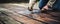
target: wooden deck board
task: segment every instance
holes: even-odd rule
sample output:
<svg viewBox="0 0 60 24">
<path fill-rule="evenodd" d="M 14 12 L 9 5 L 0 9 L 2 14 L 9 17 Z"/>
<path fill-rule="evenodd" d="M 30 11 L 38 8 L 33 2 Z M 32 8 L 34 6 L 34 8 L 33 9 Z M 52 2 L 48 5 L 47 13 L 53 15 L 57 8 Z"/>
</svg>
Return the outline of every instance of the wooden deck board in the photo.
<svg viewBox="0 0 60 24">
<path fill-rule="evenodd" d="M 13 20 L 14 23 L 18 22 L 18 24 L 21 24 L 22 23 L 22 24 L 54 24 L 54 21 L 56 24 L 57 22 L 60 23 L 59 17 L 60 18 L 60 12 L 47 12 L 47 13 L 40 13 L 40 14 L 26 14 L 26 15 L 19 13 L 20 11 L 25 11 L 26 9 L 24 7 L 20 7 L 20 6 L 12 6 L 11 4 L 10 6 L 7 7 L 5 7 L 6 10 L 3 9 L 3 11 L 2 12 L 3 14 L 6 14 L 9 19 L 11 18 Z M 3 17 L 2 18 L 7 17 L 2 15 Z M 1 19 L 1 16 L 0 16 Z M 1 14 L 0 14 L 1 15 Z M 11 21 L 11 20 L 10 21 Z"/>
</svg>

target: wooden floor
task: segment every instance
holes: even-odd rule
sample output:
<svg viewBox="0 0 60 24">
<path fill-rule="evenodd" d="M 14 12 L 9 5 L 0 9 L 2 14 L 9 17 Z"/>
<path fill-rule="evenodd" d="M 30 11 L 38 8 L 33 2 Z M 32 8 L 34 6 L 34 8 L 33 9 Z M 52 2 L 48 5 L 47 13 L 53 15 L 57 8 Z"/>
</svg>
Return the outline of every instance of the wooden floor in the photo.
<svg viewBox="0 0 60 24">
<path fill-rule="evenodd" d="M 19 13 L 19 12 L 27 10 L 27 8 L 19 6 L 15 6 L 9 5 L 10 6 L 6 6 L 5 9 L 1 10 L 0 11 L 0 24 L 60 24 L 60 18 L 59 20 L 60 16 L 60 12 L 53 12 L 49 11 L 45 13 L 33 14 L 23 14 Z M 24 11 L 24 13 L 25 13 L 25 12 Z"/>
</svg>

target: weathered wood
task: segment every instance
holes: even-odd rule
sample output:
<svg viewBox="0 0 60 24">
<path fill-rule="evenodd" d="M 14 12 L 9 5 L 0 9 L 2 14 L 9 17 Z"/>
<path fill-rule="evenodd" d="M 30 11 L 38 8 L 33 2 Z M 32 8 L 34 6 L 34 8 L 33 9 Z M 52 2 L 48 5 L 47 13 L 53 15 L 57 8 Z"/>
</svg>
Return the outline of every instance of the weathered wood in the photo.
<svg viewBox="0 0 60 24">
<path fill-rule="evenodd" d="M 2 15 L 1 15 L 1 13 L 0 14 L 1 15 L 0 17 L 1 22 L 0 23 L 2 23 L 2 18 L 3 18 L 3 21 L 5 20 L 5 18 L 9 18 L 7 19 L 7 22 L 12 23 L 14 22 L 14 23 L 17 23 L 18 22 L 18 24 L 21 24 L 22 23 L 22 24 L 45 24 L 48 23 L 48 24 L 60 24 L 60 19 L 59 19 L 60 18 L 60 12 L 52 12 L 52 11 L 51 12 L 49 11 L 45 13 L 40 13 L 40 14 L 28 14 L 28 15 L 24 15 L 17 12 L 20 12 L 22 7 L 21 8 L 17 6 L 8 6 L 8 7 L 6 7 L 6 9 L 3 8 L 3 9 L 0 9 L 1 12 L 2 12 Z M 13 22 L 10 22 L 11 21 L 11 18 Z M 9 21 L 8 19 L 10 19 Z M 22 9 L 23 12 L 23 9 Z M 1 17 L 2 16 L 2 18 Z M 25 9 L 25 8 L 24 8 Z M 4 23 L 4 22 L 3 23 Z"/>
<path fill-rule="evenodd" d="M 2 11 L 2 14 L 8 15 L 7 16 L 4 16 L 2 15 L 2 17 L 0 16 L 0 20 L 3 21 L 5 23 L 6 22 L 6 24 L 20 24 L 21 21 L 23 24 L 41 24 L 41 22 L 38 22 L 38 21 L 29 18 L 22 15 L 20 15 L 14 12 L 9 10 L 5 10 L 3 9 L 4 11 Z M 5 21 L 5 20 L 7 20 Z M 16 22 L 16 21 L 18 21 Z M 17 23 L 17 22 L 19 22 Z"/>
<path fill-rule="evenodd" d="M 16 21 L 10 17 L 8 16 L 10 15 L 4 14 L 8 12 L 3 13 L 5 10 L 6 9 L 2 9 L 2 11 L 0 8 L 0 20 L 1 24 L 21 24 L 21 23 Z M 7 11 L 8 10 L 6 10 L 6 11 Z"/>
</svg>

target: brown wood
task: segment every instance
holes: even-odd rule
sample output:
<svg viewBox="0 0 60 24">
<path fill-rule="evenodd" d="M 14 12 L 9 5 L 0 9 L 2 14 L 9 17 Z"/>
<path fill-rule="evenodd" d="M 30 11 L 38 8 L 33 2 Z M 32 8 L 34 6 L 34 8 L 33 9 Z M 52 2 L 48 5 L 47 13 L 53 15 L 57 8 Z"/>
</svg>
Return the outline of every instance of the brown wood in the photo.
<svg viewBox="0 0 60 24">
<path fill-rule="evenodd" d="M 60 12 L 53 12 L 49 11 L 45 13 L 33 14 L 24 15 L 19 13 L 18 12 L 22 9 L 18 9 L 21 7 L 18 8 L 18 6 L 11 6 L 11 5 L 5 8 L 0 9 L 0 24 L 57 24 L 55 23 L 60 24 L 60 18 L 59 20 L 60 16 Z M 13 9 L 13 7 L 14 7 L 14 8 Z M 24 8 L 24 7 L 23 6 L 23 8 Z"/>
</svg>

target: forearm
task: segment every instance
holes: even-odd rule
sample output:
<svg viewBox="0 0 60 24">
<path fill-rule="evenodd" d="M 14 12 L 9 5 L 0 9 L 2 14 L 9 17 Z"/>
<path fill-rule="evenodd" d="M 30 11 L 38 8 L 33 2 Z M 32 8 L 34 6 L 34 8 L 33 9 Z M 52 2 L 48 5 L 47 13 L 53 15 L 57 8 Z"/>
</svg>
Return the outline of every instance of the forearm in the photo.
<svg viewBox="0 0 60 24">
<path fill-rule="evenodd" d="M 29 3 L 28 10 L 31 11 L 33 10 L 34 5 L 36 2 L 36 0 L 30 0 Z"/>
<path fill-rule="evenodd" d="M 33 7 L 36 2 L 36 0 L 30 0 L 29 2 L 29 6 L 30 8 Z"/>
</svg>

